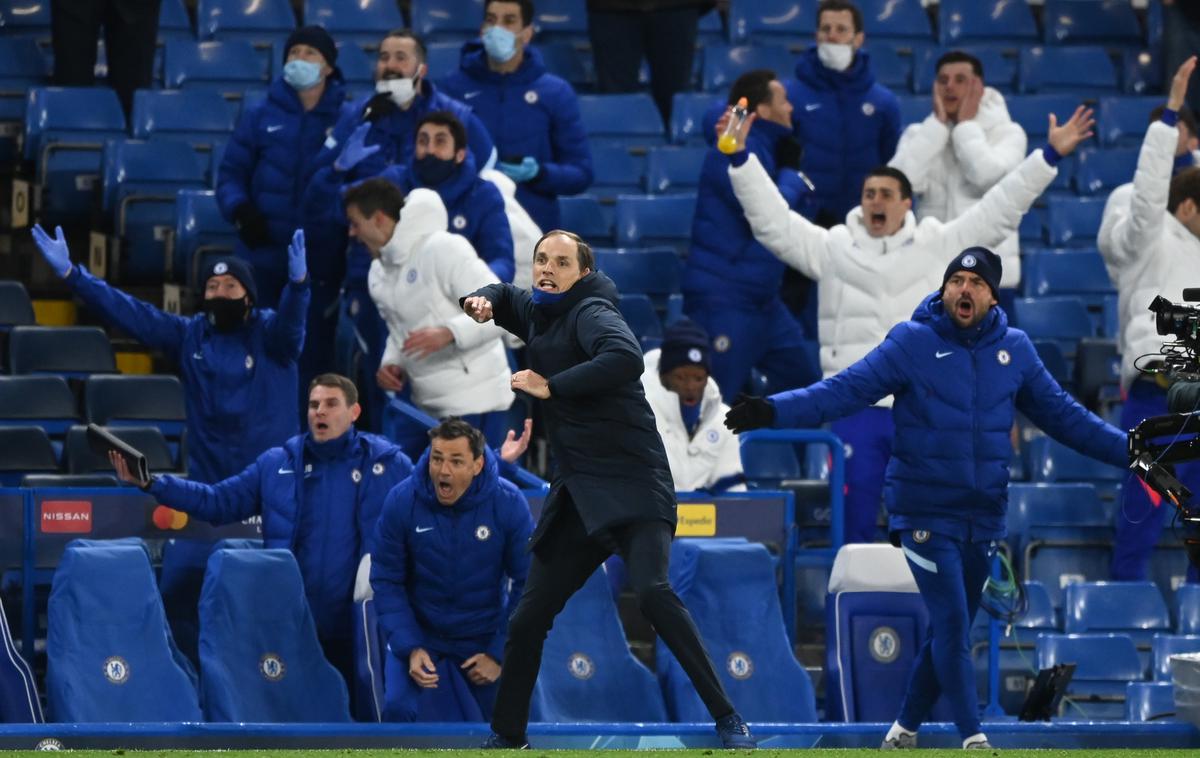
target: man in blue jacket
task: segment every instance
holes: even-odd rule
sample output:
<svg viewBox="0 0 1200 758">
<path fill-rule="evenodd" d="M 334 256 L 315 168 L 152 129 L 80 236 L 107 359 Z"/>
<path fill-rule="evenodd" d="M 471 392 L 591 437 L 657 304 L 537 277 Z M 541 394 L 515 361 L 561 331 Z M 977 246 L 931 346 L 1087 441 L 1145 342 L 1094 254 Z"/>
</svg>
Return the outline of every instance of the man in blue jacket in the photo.
<svg viewBox="0 0 1200 758">
<path fill-rule="evenodd" d="M 711 374 L 728 403 L 744 389 L 752 368 L 760 368 L 776 389 L 803 385 L 820 378 L 815 334 L 807 334 L 785 305 L 778 292 L 787 266 L 756 240 L 728 177 L 728 158 L 714 147 L 708 151 L 701 170 L 690 252 L 683 272 L 684 311 L 713 337 Z M 805 213 L 813 195 L 798 169 L 801 150 L 791 132 L 793 108 L 782 85 L 771 70 L 756 70 L 741 75 L 731 88 L 728 99 L 730 106 L 745 97 L 749 112 L 758 114 L 746 138 L 746 148 L 757 156 L 792 209 Z"/>
<path fill-rule="evenodd" d="M 805 148 L 802 169 L 816 187 L 820 218 L 825 226 L 840 223 L 859 202 L 863 179 L 871 169 L 887 163 L 894 154 L 901 131 L 898 97 L 875 80 L 868 54 L 861 49 L 865 40 L 862 13 L 851 0 L 824 0 L 818 8 L 816 46 L 803 53 L 797 62 L 794 79 L 787 82 L 788 97 L 795 109 L 794 132 Z"/>
<path fill-rule="evenodd" d="M 900 714 L 885 738 L 884 748 L 916 747 L 916 732 L 942 693 L 950 705 L 964 748 L 988 747 L 980 723 L 968 635 L 988 575 L 996 541 L 1004 538 L 1011 431 L 1017 409 L 1058 440 L 1091 457 L 1121 468 L 1127 465 L 1127 435 L 1102 421 L 1072 399 L 1048 374 L 1026 333 L 1008 328 L 1006 314 L 996 305 L 1002 266 L 999 256 L 984 247 L 970 247 L 958 255 L 946 269 L 941 290 L 925 298 L 910 320 L 894 326 L 883 343 L 844 371 L 806 388 L 742 402 L 730 410 L 725 424 L 738 433 L 761 427 L 787 428 L 815 426 L 862 410 L 887 395 L 894 395 L 895 438 L 887 475 L 886 497 L 892 538 L 903 550 L 930 615 L 930 629 L 917 657 Z"/>
<path fill-rule="evenodd" d="M 288 250 L 288 282 L 277 311 L 258 307 L 258 292 L 251 266 L 238 257 L 212 261 L 203 274 L 204 290 L 201 312 L 190 317 L 170 314 L 112 287 L 72 263 L 61 226 L 52 239 L 36 224 L 32 236 L 48 263 L 80 299 L 107 324 L 117 328 L 177 363 L 184 388 L 187 425 L 188 474 L 194 481 L 215 482 L 237 473 L 264 451 L 298 432 L 297 361 L 305 336 L 304 315 L 309 299 L 304 233 L 297 229 Z"/>
<path fill-rule="evenodd" d="M 308 432 L 288 439 L 282 446 L 269 449 L 237 475 L 211 485 L 164 475 L 137 482 L 119 455 L 109 455 L 120 478 L 144 488 L 161 503 L 219 526 L 261 514 L 264 547 L 290 549 L 295 555 L 305 586 L 305 592 L 326 657 L 353 684 L 352 598 L 357 568 L 363 555 L 372 551 L 376 521 L 388 492 L 412 472 L 412 463 L 400 448 L 383 437 L 355 430 L 354 423 L 360 412 L 356 388 L 349 379 L 335 374 L 324 374 L 314 378 L 308 394 Z"/>
<path fill-rule="evenodd" d="M 560 227 L 557 196 L 582 193 L 593 181 L 592 159 L 575 92 L 565 80 L 547 72 L 540 53 L 530 46 L 533 34 L 533 3 L 528 0 L 491 0 L 486 3 L 480 42 L 467 43 L 463 48 L 460 69 L 443 80 L 444 90 L 472 106 L 495 140 L 499 159 L 495 167 L 517 183 L 517 200 L 543 231 Z"/>
<path fill-rule="evenodd" d="M 517 487 L 499 477 L 499 456 L 486 446 L 482 433 L 460 419 L 450 417 L 429 431 L 431 443 L 411 475 L 389 493 L 379 517 L 372 556 L 371 581 L 378 616 L 389 650 L 386 689 L 385 721 L 487 720 L 491 718 L 506 639 L 508 615 L 524 587 L 530 562 L 526 544 L 534 526 L 527 501 Z M 453 704 L 454 693 L 464 688 L 464 676 L 473 702 Z"/>
</svg>

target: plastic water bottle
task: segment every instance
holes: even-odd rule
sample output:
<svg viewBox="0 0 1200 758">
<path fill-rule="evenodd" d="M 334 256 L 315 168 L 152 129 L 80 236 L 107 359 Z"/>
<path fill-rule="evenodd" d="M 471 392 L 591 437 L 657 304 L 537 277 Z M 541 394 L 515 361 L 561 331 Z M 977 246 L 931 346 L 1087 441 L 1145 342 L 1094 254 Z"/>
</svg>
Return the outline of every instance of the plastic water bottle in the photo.
<svg viewBox="0 0 1200 758">
<path fill-rule="evenodd" d="M 718 139 L 717 146 L 719 151 L 726 154 L 733 154 L 737 149 L 737 135 L 748 117 L 748 100 L 741 96 L 732 110 L 731 116 L 723 134 Z"/>
</svg>

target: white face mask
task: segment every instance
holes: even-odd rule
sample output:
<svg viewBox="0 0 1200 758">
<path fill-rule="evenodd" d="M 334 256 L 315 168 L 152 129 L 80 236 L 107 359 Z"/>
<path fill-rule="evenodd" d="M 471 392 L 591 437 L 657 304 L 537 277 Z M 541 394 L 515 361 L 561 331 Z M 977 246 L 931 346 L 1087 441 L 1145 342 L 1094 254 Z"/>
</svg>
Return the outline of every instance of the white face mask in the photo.
<svg viewBox="0 0 1200 758">
<path fill-rule="evenodd" d="M 402 108 L 407 106 L 414 98 L 416 94 L 413 78 L 395 78 L 393 79 L 383 79 L 376 82 L 376 92 L 389 95 L 393 102 Z"/>
<path fill-rule="evenodd" d="M 821 63 L 827 68 L 840 72 L 847 70 L 853 61 L 855 53 L 853 46 L 849 44 L 825 43 L 818 43 L 818 56 Z"/>
</svg>

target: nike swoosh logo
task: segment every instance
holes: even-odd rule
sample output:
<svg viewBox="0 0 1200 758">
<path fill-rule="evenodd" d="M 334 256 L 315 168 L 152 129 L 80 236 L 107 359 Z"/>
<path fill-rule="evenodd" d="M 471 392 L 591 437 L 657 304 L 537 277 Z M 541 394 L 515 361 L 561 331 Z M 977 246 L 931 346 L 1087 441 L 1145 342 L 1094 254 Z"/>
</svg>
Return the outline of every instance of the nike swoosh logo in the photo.
<svg viewBox="0 0 1200 758">
<path fill-rule="evenodd" d="M 943 352 L 939 351 L 935 353 L 936 358 L 940 359 L 950 355 L 954 352 L 950 351 Z"/>
<path fill-rule="evenodd" d="M 463 99 L 470 99 L 475 97 L 479 95 L 483 91 L 474 91 L 468 92 L 463 94 Z"/>
<path fill-rule="evenodd" d="M 434 527 L 416 527 L 415 529 L 416 533 L 423 533 L 434 530 Z"/>
<path fill-rule="evenodd" d="M 274 125 L 266 127 L 266 130 L 269 134 L 275 132 L 283 128 L 283 125 Z"/>
<path fill-rule="evenodd" d="M 278 474 L 293 474 L 296 472 L 291 469 L 286 469 L 282 467 L 278 470 Z"/>
<path fill-rule="evenodd" d="M 817 109 L 821 107 L 820 102 L 815 104 L 808 104 L 804 107 L 806 111 L 812 111 Z"/>
</svg>

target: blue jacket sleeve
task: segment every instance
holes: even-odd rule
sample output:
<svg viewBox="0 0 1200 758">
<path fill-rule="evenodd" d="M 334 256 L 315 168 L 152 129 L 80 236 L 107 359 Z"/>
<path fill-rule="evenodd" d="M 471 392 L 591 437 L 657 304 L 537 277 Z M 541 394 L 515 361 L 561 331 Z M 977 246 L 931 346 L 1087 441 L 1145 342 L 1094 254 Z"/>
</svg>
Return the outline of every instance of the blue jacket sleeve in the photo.
<svg viewBox="0 0 1200 758">
<path fill-rule="evenodd" d="M 222 214 L 226 220 L 232 222 L 235 210 L 247 202 L 252 202 L 251 191 L 251 180 L 258 157 L 258 150 L 255 141 L 256 128 L 261 110 L 260 106 L 247 110 L 242 113 L 228 142 L 218 172 L 216 191 L 216 198 Z"/>
<path fill-rule="evenodd" d="M 1123 469 L 1129 465 L 1127 434 L 1108 424 L 1082 406 L 1061 388 L 1045 368 L 1032 345 L 1028 344 L 1027 349 L 1033 356 L 1016 399 L 1017 408 L 1051 437 L 1085 455 Z"/>
<path fill-rule="evenodd" d="M 492 303 L 494 322 L 503 329 L 523 340 L 528 338 L 533 306 L 530 293 L 507 283 L 499 283 L 484 286 L 468 296 L 485 296 Z"/>
<path fill-rule="evenodd" d="M 236 475 L 212 485 L 167 475 L 155 478 L 148 491 L 163 504 L 215 525 L 237 522 L 259 513 L 261 509 L 260 488 L 260 458 Z"/>
<path fill-rule="evenodd" d="M 408 597 L 407 584 L 407 523 L 412 494 L 407 480 L 391 490 L 385 501 L 377 524 L 371 563 L 371 586 L 373 590 L 378 621 L 391 652 L 407 665 L 408 657 L 413 649 L 424 645 L 424 635 L 417 621 Z"/>
<path fill-rule="evenodd" d="M 486 127 L 476 114 L 471 112 L 465 121 L 468 140 L 468 146 L 475 161 L 476 166 L 479 171 L 494 167 L 497 158 L 494 140 Z"/>
<path fill-rule="evenodd" d="M 592 184 L 594 176 L 589 142 L 582 120 L 576 95 L 564 83 L 562 96 L 551 110 L 551 128 L 550 133 L 552 161 L 540 164 L 539 174 L 530 184 L 531 188 L 545 194 L 570 195 L 582 192 Z"/>
<path fill-rule="evenodd" d="M 162 351 L 177 361 L 180 348 L 191 320 L 177 315 L 169 314 L 141 300 L 112 287 L 75 264 L 65 280 L 73 291 L 109 325 L 116 327 L 132 336 L 147 347 Z"/>
<path fill-rule="evenodd" d="M 534 526 L 527 500 L 515 487 L 506 487 L 502 485 L 502 491 L 507 498 L 503 515 L 503 525 L 505 538 L 504 573 L 511 582 L 505 605 L 497 631 L 485 652 L 496 661 L 502 663 L 504 646 L 507 638 L 508 620 L 523 592 L 530 565 L 530 556 L 527 547 Z"/>
<path fill-rule="evenodd" d="M 515 266 L 512 233 L 505 210 L 503 197 L 497 187 L 490 182 L 482 181 L 471 199 L 481 213 L 481 219 L 472 243 L 481 259 L 485 262 L 501 282 L 512 282 L 515 272 Z"/>
<path fill-rule="evenodd" d="M 299 358 L 304 343 L 306 318 L 308 306 L 311 295 L 308 277 L 305 281 L 298 283 L 289 281 L 282 291 L 278 311 L 266 311 L 264 327 L 266 334 L 265 345 L 270 355 L 282 364 Z"/>
<path fill-rule="evenodd" d="M 360 515 L 361 532 L 365 537 L 360 552 L 375 554 L 375 540 L 378 534 L 377 526 L 387 495 L 413 472 L 412 462 L 402 450 L 396 448 L 392 454 L 380 459 L 388 473 L 386 479 L 373 494 L 371 498 L 364 498 Z"/>
<path fill-rule="evenodd" d="M 774 428 L 806 428 L 847 416 L 872 405 L 887 395 L 901 392 L 908 384 L 907 374 L 903 369 L 904 355 L 899 343 L 893 336 L 901 326 L 896 327 L 884 342 L 858 361 L 837 374 L 807 387 L 773 395 L 769 398 L 775 409 Z"/>
<path fill-rule="evenodd" d="M 596 395 L 615 389 L 640 378 L 645 369 L 644 360 L 639 343 L 615 308 L 606 304 L 595 304 L 584 307 L 578 314 L 575 326 L 575 335 L 577 342 L 589 359 L 559 373 L 549 378 L 551 398 L 579 398 Z"/>
</svg>

